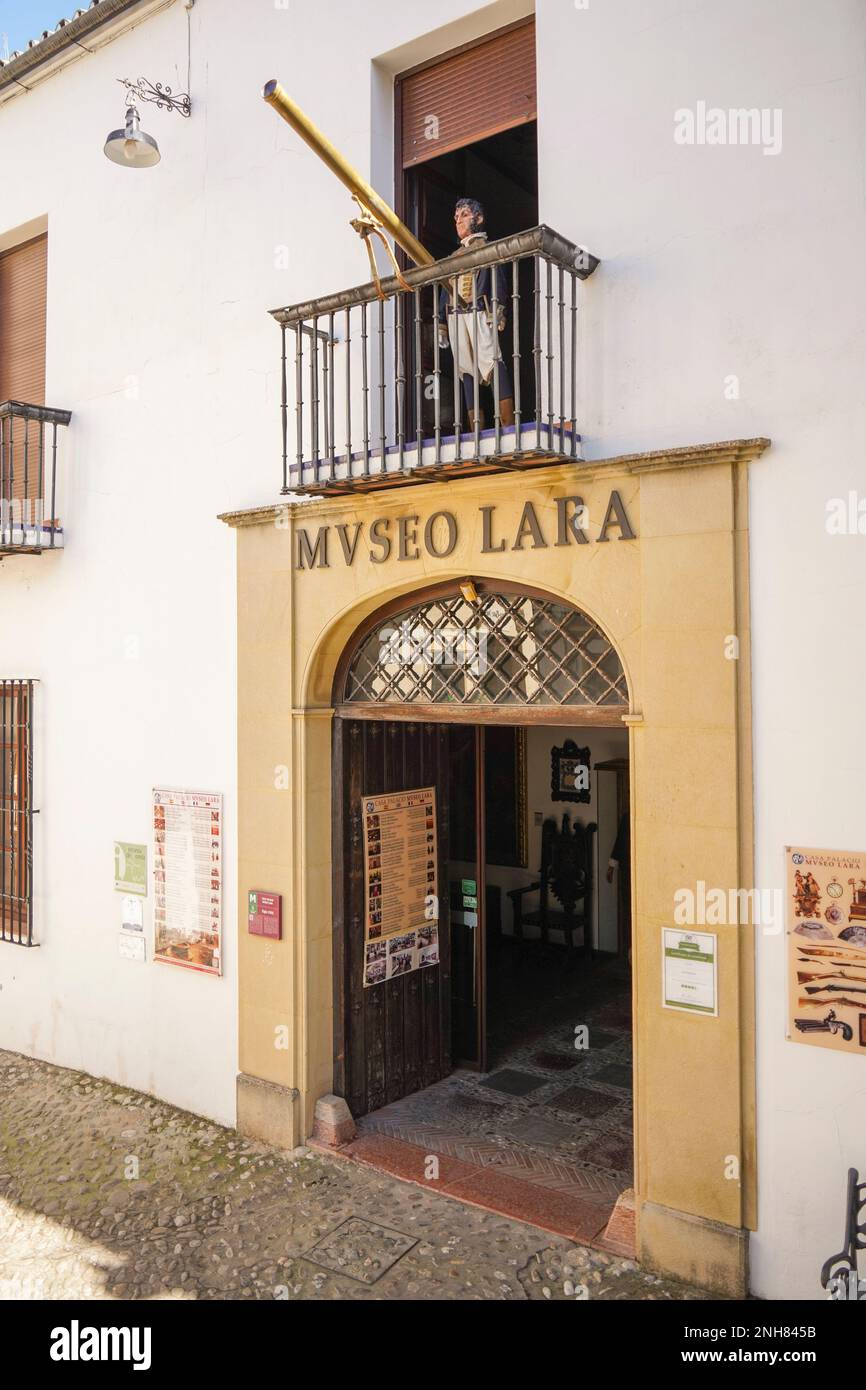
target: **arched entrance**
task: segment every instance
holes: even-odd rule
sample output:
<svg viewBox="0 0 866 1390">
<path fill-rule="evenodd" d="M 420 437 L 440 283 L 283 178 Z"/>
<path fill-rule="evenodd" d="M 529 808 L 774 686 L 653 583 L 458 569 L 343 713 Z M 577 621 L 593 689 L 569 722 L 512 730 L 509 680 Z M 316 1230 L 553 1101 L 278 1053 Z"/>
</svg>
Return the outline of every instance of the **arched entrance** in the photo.
<svg viewBox="0 0 866 1390">
<path fill-rule="evenodd" d="M 476 768 L 478 740 L 515 726 L 545 740 L 548 760 L 573 725 L 609 738 L 628 729 L 627 750 L 593 751 L 594 784 L 615 808 L 628 787 L 631 832 L 636 1190 L 640 1258 L 651 1266 L 727 1292 L 745 1289 L 746 1232 L 756 1220 L 753 1042 L 752 928 L 716 931 L 718 1009 L 709 1015 L 665 1005 L 665 943 L 678 893 L 686 886 L 748 887 L 752 884 L 747 471 L 761 440 L 645 455 L 464 481 L 451 488 L 432 481 L 385 498 L 378 491 L 238 514 L 238 711 L 239 1037 L 238 1122 L 244 1133 L 292 1147 L 314 1133 L 316 1100 L 338 1089 L 347 1067 L 347 1020 L 378 1008 L 377 1032 L 348 1034 L 348 1045 L 377 1069 L 405 1031 L 405 1008 L 386 1006 L 390 981 L 366 988 L 375 1005 L 347 997 L 351 873 L 363 877 L 364 826 L 345 812 L 352 784 L 363 793 L 364 772 L 347 782 L 346 739 L 393 741 L 411 755 L 462 728 Z M 384 701 L 376 689 L 355 701 L 345 686 L 351 659 L 375 625 L 446 593 L 455 599 L 467 574 L 480 593 L 521 594 L 567 610 L 576 602 L 613 644 L 627 677 L 628 711 L 591 695 L 552 705 L 540 692 L 549 667 L 525 669 L 542 645 L 537 628 L 518 638 L 507 614 L 498 647 L 521 664 L 502 684 L 509 698 L 495 700 L 478 680 L 441 682 L 447 700 L 422 699 L 410 687 Z M 282 937 L 264 941 L 248 932 L 247 890 L 282 895 Z M 615 487 L 631 523 L 619 539 L 599 533 Z M 457 537 L 446 556 L 445 535 L 432 554 L 411 546 L 412 533 L 431 524 Z M 589 510 L 587 545 L 558 523 L 579 501 Z M 444 973 L 429 966 L 395 977 L 395 997 Z M 594 840 L 599 879 L 604 883 L 611 850 L 600 825 Z M 423 1068 L 424 1048 L 412 1037 L 403 1076 Z M 533 849 L 511 875 L 536 876 L 540 860 Z M 578 680 L 603 653 L 589 636 Z M 540 529 L 532 538 L 524 523 L 530 500 Z M 537 808 L 530 789 L 526 808 L 531 837 Z M 596 809 L 579 802 L 566 812 L 584 818 Z M 730 659 L 731 634 L 737 634 L 738 659 Z M 420 588 L 438 576 L 444 589 Z"/>
<path fill-rule="evenodd" d="M 625 1108 L 631 1099 L 628 942 L 605 871 L 618 828 L 616 803 L 593 768 L 618 754 L 627 769 L 628 688 L 621 660 L 607 635 L 579 608 L 537 589 L 478 579 L 439 585 L 401 598 L 368 617 L 347 644 L 334 679 L 334 777 L 335 1085 L 357 1120 L 389 1106 L 399 1124 L 406 1118 L 394 1105 L 453 1074 L 463 1078 L 459 1095 L 430 1096 L 442 1117 L 450 1100 L 487 1115 L 498 1088 L 543 1098 L 510 1101 L 502 1110 L 516 1133 L 552 1133 L 571 1144 L 582 1116 L 557 1107 L 581 1106 L 592 1116 Z M 623 1180 L 602 1163 L 596 1180 L 610 1207 L 631 1179 L 631 1130 L 630 1123 L 612 1135 L 595 1130 L 620 1157 Z M 606 1047 L 623 1040 L 622 1050 L 598 1061 L 598 1071 L 616 1074 L 619 1087 L 593 1082 L 594 1013 L 619 1002 L 621 1028 L 599 1028 Z M 526 1172 L 542 1162 L 539 1146 L 513 1144 L 502 1151 Z M 579 1062 L 591 1085 L 577 1088 L 571 1074 Z"/>
</svg>

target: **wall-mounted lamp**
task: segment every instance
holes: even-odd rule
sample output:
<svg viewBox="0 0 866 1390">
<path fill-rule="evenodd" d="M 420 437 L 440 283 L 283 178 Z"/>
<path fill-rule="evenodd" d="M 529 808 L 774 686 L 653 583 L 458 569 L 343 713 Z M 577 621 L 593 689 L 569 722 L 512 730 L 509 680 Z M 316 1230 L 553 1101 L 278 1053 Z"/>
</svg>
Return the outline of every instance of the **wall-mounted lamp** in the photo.
<svg viewBox="0 0 866 1390">
<path fill-rule="evenodd" d="M 176 112 L 185 118 L 191 115 L 191 101 L 188 93 L 172 94 L 171 89 L 159 83 L 153 84 L 143 77 L 134 83 L 127 79 L 117 79 L 125 86 L 127 94 L 127 108 L 124 128 L 109 132 L 104 147 L 104 153 L 113 162 L 128 168 L 149 168 L 158 163 L 161 157 L 156 139 L 139 128 L 139 113 L 135 102 L 152 102 L 160 109 Z"/>
<path fill-rule="evenodd" d="M 459 585 L 460 591 L 465 601 L 470 604 L 475 604 L 479 602 L 479 597 L 474 582 L 470 579 L 462 581 Z"/>
</svg>

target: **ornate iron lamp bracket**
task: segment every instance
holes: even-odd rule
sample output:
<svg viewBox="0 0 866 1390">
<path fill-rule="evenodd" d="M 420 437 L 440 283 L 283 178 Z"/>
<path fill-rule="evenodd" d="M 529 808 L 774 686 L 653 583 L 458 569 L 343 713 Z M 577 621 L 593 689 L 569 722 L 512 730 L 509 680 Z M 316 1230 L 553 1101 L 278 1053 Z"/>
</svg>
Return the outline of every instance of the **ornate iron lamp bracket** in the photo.
<svg viewBox="0 0 866 1390">
<path fill-rule="evenodd" d="M 116 79 L 126 88 L 128 106 L 138 102 L 155 103 L 158 108 L 176 112 L 185 118 L 191 116 L 191 101 L 188 93 L 173 94 L 171 88 L 159 83 L 153 83 L 141 76 L 136 82 L 126 79 Z"/>
</svg>

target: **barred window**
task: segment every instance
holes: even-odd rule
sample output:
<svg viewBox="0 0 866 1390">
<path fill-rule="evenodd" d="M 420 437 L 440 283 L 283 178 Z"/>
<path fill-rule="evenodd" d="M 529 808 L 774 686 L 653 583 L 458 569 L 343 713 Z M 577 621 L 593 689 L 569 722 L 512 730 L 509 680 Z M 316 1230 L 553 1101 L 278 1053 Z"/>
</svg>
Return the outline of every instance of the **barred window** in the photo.
<svg viewBox="0 0 866 1390">
<path fill-rule="evenodd" d="M 518 593 L 482 592 L 471 604 L 459 592 L 410 607 L 377 624 L 361 643 L 350 664 L 345 685 L 345 702 L 360 703 L 556 706 L 598 706 L 628 709 L 628 693 L 623 667 L 610 641 L 592 620 L 578 609 L 550 600 Z"/>
<path fill-rule="evenodd" d="M 32 856 L 33 803 L 32 766 L 32 732 L 33 682 L 28 680 L 0 680 L 0 940 L 30 947 L 33 943 Z"/>
</svg>

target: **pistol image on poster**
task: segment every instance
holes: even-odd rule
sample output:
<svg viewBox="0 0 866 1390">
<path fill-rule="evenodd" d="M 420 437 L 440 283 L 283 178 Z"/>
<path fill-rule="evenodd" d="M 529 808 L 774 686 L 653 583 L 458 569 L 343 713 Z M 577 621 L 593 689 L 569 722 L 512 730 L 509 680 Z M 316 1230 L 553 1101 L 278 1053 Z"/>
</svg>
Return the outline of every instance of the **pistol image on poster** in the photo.
<svg viewBox="0 0 866 1390">
<path fill-rule="evenodd" d="M 830 1009 L 826 1017 L 822 1020 L 814 1019 L 795 1019 L 794 1023 L 799 1032 L 812 1032 L 825 1031 L 835 1034 L 839 1032 L 845 1041 L 850 1041 L 854 1038 L 852 1026 L 837 1017 L 834 1010 Z"/>
</svg>

